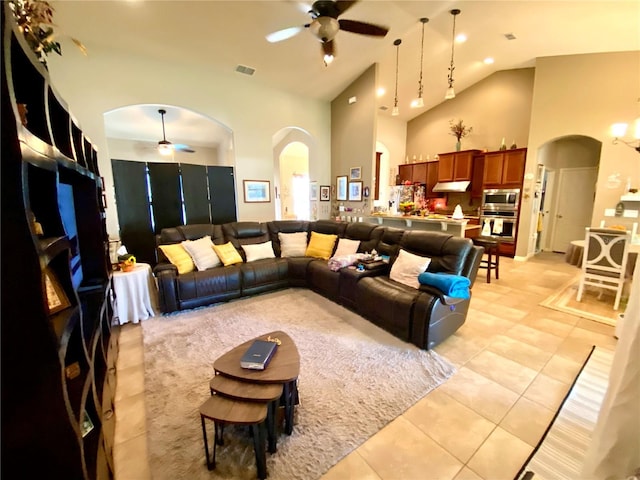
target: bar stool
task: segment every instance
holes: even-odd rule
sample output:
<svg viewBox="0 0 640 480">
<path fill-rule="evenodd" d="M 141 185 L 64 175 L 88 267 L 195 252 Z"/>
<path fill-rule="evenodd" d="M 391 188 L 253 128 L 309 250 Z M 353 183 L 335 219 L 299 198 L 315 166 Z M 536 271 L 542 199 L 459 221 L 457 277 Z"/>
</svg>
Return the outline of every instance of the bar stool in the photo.
<svg viewBox="0 0 640 480">
<path fill-rule="evenodd" d="M 497 239 L 489 237 L 483 237 L 482 236 L 473 238 L 473 244 L 484 248 L 487 255 L 487 259 L 481 261 L 479 268 L 487 269 L 487 283 L 491 283 L 491 271 L 495 269 L 495 275 L 496 279 L 499 279 L 499 261 L 500 255 L 499 251 L 500 241 Z"/>
</svg>

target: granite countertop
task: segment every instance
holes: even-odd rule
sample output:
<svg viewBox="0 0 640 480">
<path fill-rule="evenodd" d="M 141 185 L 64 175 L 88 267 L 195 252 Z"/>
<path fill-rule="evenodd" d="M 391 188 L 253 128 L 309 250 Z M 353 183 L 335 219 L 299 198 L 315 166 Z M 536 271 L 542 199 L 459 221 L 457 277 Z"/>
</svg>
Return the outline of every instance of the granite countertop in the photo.
<svg viewBox="0 0 640 480">
<path fill-rule="evenodd" d="M 426 222 L 434 223 L 445 222 L 449 224 L 457 224 L 466 225 L 469 219 L 466 217 L 460 220 L 454 219 L 449 216 L 435 217 L 426 217 L 415 215 L 405 216 L 401 215 L 379 214 L 373 214 L 369 217 L 375 219 L 377 218 L 399 220 L 406 220 Z"/>
</svg>

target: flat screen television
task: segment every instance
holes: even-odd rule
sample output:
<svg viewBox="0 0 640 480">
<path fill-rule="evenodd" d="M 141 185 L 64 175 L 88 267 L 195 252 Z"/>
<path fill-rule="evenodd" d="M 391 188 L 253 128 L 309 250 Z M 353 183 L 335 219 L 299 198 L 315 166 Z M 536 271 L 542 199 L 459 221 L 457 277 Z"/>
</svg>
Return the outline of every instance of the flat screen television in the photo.
<svg viewBox="0 0 640 480">
<path fill-rule="evenodd" d="M 71 252 L 70 265 L 72 276 L 72 281 L 73 287 L 77 290 L 83 279 L 83 273 L 79 245 L 79 241 L 77 231 L 73 189 L 70 184 L 60 183 L 58 187 L 58 206 L 65 232 L 71 245 Z"/>
</svg>

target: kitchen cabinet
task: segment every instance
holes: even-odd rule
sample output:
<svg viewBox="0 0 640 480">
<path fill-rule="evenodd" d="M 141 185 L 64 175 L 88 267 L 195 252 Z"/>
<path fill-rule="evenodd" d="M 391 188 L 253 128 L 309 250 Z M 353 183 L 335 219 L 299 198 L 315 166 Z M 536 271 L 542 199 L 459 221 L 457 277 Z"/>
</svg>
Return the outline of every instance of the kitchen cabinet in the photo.
<svg viewBox="0 0 640 480">
<path fill-rule="evenodd" d="M 469 181 L 472 179 L 473 163 L 473 156 L 480 152 L 479 150 L 466 150 L 468 151 L 453 152 L 449 153 L 439 154 L 439 163 L 438 182 L 464 181 Z"/>
<path fill-rule="evenodd" d="M 471 198 L 482 198 L 483 191 L 484 163 L 484 155 L 476 155 L 473 159 L 472 176 L 470 189 L 471 193 Z"/>
<path fill-rule="evenodd" d="M 399 166 L 399 177 L 401 184 L 407 181 L 414 183 L 425 184 L 427 183 L 428 163 L 434 163 L 432 162 L 422 162 L 420 163 L 408 164 L 404 164 Z"/>
<path fill-rule="evenodd" d="M 489 188 L 507 188 L 505 187 L 516 188 L 521 187 L 524 175 L 527 148 L 517 149 L 487 153 L 484 155 L 483 182 L 484 187 Z"/>
<path fill-rule="evenodd" d="M 433 189 L 438 181 L 439 165 L 439 161 L 433 161 L 431 162 L 427 162 L 426 167 L 427 170 L 426 175 L 427 179 L 426 184 L 426 194 L 427 198 L 439 197 L 443 194 L 437 192 L 433 192 Z"/>
</svg>

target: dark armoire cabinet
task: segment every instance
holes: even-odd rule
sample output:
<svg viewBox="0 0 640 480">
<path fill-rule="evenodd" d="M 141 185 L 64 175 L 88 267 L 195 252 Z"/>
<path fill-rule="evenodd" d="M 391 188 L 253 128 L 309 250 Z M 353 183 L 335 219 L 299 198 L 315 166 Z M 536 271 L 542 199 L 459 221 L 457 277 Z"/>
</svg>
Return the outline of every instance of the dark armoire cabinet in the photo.
<svg viewBox="0 0 640 480">
<path fill-rule="evenodd" d="M 110 274 L 101 181 L 97 167 L 97 153 L 50 82 L 47 70 L 37 59 L 14 24 L 7 2 L 2 3 L 2 76 L 1 211 L 2 219 L 1 272 L 2 478 L 108 479 L 113 477 L 112 451 L 114 432 L 115 359 L 117 348 L 116 330 L 112 326 Z"/>
</svg>

